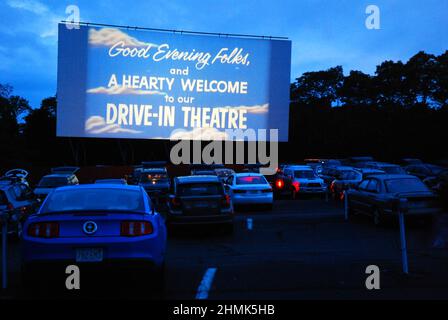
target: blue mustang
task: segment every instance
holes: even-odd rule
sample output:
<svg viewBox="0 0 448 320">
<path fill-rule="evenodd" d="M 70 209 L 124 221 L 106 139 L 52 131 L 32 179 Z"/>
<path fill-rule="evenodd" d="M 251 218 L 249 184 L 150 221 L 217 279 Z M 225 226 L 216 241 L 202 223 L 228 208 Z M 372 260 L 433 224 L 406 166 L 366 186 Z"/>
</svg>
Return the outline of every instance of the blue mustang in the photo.
<svg viewBox="0 0 448 320">
<path fill-rule="evenodd" d="M 23 269 L 25 278 L 34 277 L 36 272 L 57 265 L 85 265 L 114 266 L 114 264 L 127 267 L 142 266 L 149 276 L 159 281 L 163 278 L 167 234 L 164 218 L 157 213 L 152 207 L 150 198 L 142 187 L 122 185 L 100 185 L 96 184 L 65 187 L 54 190 L 46 199 L 36 214 L 29 217 L 24 226 L 23 243 Z"/>
</svg>

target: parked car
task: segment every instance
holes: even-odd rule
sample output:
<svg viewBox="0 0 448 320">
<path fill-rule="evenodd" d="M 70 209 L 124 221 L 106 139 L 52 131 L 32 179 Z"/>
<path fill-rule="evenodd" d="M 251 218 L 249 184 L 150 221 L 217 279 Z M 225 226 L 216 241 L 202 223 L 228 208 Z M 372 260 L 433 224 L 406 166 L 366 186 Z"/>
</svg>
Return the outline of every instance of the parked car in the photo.
<svg viewBox="0 0 448 320">
<path fill-rule="evenodd" d="M 364 167 L 367 168 L 375 169 L 383 171 L 388 174 L 405 174 L 408 172 L 398 165 L 394 164 L 379 162 L 368 162 L 364 164 Z"/>
<path fill-rule="evenodd" d="M 443 171 L 445 170 L 444 168 L 436 165 L 430 164 L 417 164 L 415 165 L 410 165 L 406 167 L 405 168 L 406 172 L 409 174 L 416 176 L 422 180 L 432 177 L 435 177 Z"/>
<path fill-rule="evenodd" d="M 164 220 L 151 206 L 151 200 L 142 187 L 135 186 L 115 185 L 97 185 L 93 184 L 58 188 L 48 196 L 37 213 L 29 217 L 24 226 L 23 247 L 23 275 L 26 284 L 32 283 L 37 279 L 42 279 L 47 273 L 55 270 L 63 275 L 66 265 L 75 264 L 82 269 L 82 265 L 92 265 L 110 268 L 128 268 L 142 271 L 142 278 L 147 275 L 151 278 L 159 290 L 163 284 L 163 272 L 164 268 L 167 234 Z"/>
<path fill-rule="evenodd" d="M 235 174 L 235 171 L 231 169 L 227 168 L 217 168 L 214 170 L 216 175 L 219 177 L 222 182 L 226 181 L 231 175 Z"/>
<path fill-rule="evenodd" d="M 192 164 L 191 167 L 190 175 L 194 176 L 197 175 L 217 175 L 217 172 L 214 170 L 224 168 L 224 166 L 222 165 L 216 165 L 196 164 Z"/>
<path fill-rule="evenodd" d="M 234 206 L 243 205 L 261 205 L 265 206 L 269 209 L 272 209 L 273 203 L 273 189 L 269 183 L 263 175 L 255 173 L 239 173 L 231 176 L 226 180 L 225 185 L 226 192 L 230 195 Z"/>
<path fill-rule="evenodd" d="M 59 187 L 66 186 L 70 186 L 79 185 L 79 181 L 75 173 L 80 169 L 75 167 L 59 167 L 51 169 L 52 173 L 43 177 L 39 182 L 34 190 L 34 194 L 35 193 L 39 199 L 44 200 L 50 192 Z"/>
<path fill-rule="evenodd" d="M 1 177 L 0 176 L 0 181 L 6 181 L 15 180 L 15 182 L 20 182 L 28 186 L 29 186 L 29 184 L 27 180 L 27 178 L 29 174 L 26 170 L 22 169 L 12 169 L 8 171 Z"/>
<path fill-rule="evenodd" d="M 340 166 L 342 167 L 335 167 L 336 172 L 335 173 L 334 180 L 330 183 L 329 189 L 334 198 L 342 200 L 343 198 L 344 192 L 358 185 L 362 181 L 363 177 L 362 173 L 354 169 L 355 168 Z"/>
<path fill-rule="evenodd" d="M 441 172 L 435 177 L 431 177 L 427 178 L 423 181 L 431 190 L 437 194 L 438 194 L 444 205 L 444 209 L 448 209 L 448 169 Z"/>
<path fill-rule="evenodd" d="M 233 231 L 233 222 L 234 218 L 233 211 L 233 207 L 230 196 L 225 192 L 223 184 L 217 176 L 186 176 L 184 177 L 176 177 L 174 180 L 173 191 L 168 206 L 168 212 L 167 221 L 169 225 L 176 225 L 195 224 L 208 225 L 219 224 L 224 226 L 229 232 Z"/>
<path fill-rule="evenodd" d="M 375 225 L 379 225 L 384 222 L 385 218 L 393 216 L 397 211 L 397 201 L 401 198 L 408 200 L 408 207 L 407 216 L 428 217 L 440 212 L 441 208 L 436 196 L 420 179 L 410 175 L 402 175 L 384 174 L 382 175 L 373 175 L 364 180 L 355 188 L 348 190 L 348 198 L 349 214 L 362 213 L 372 216 Z"/>
<path fill-rule="evenodd" d="M 123 185 L 127 185 L 127 181 L 124 179 L 97 179 L 95 182 L 95 184 L 110 184 Z"/>
<path fill-rule="evenodd" d="M 385 174 L 385 172 L 381 170 L 377 169 L 367 168 L 354 168 L 354 169 L 362 174 L 362 178 L 363 180 L 370 176 L 374 175 L 378 175 Z"/>
<path fill-rule="evenodd" d="M 323 194 L 327 191 L 327 186 L 322 178 L 317 175 L 311 167 L 304 165 L 294 165 L 285 167 L 283 177 L 292 187 L 290 191 L 291 193 L 291 197 L 295 199 L 298 194 Z"/>
<path fill-rule="evenodd" d="M 399 164 L 402 166 L 416 165 L 423 164 L 423 161 L 419 159 L 413 158 L 404 158 L 399 161 Z"/>
<path fill-rule="evenodd" d="M 342 161 L 343 165 L 347 166 L 358 167 L 364 167 L 364 164 L 367 162 L 371 162 L 375 161 L 373 157 L 369 156 L 357 156 L 355 157 L 350 157 Z"/>
<path fill-rule="evenodd" d="M 28 217 L 38 209 L 40 202 L 36 196 L 26 183 L 23 181 L 23 177 L 19 176 L 17 177 L 11 174 L 10 173 L 7 177 L 5 176 L 0 179 L 0 212 L 6 215 L 6 217 L 8 234 L 17 238 L 21 238 L 23 228 L 23 224 Z"/>
</svg>

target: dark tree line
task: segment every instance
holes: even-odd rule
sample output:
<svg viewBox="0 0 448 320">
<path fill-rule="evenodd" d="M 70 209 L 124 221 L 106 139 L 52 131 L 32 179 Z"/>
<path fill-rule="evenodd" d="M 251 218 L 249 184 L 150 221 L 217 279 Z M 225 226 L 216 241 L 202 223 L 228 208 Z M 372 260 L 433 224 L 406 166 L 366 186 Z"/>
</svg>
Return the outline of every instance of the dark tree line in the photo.
<svg viewBox="0 0 448 320">
<path fill-rule="evenodd" d="M 333 157 L 338 158 L 354 155 L 371 155 L 388 161 L 402 157 L 418 157 L 429 160 L 448 158 L 447 144 L 448 130 L 448 51 L 438 56 L 420 52 L 405 63 L 386 61 L 378 66 L 373 76 L 359 71 L 352 71 L 345 76 L 340 66 L 323 71 L 305 73 L 291 84 L 289 142 L 280 144 L 280 159 L 292 161 L 307 157 Z M 63 138 L 56 137 L 56 123 L 57 103 L 56 96 L 44 99 L 39 108 L 31 108 L 27 100 L 13 94 L 12 86 L 0 84 L 0 144 L 1 150 L 0 169 L 19 167 L 66 165 L 128 164 L 148 160 L 168 159 L 171 142 L 166 141 Z"/>
<path fill-rule="evenodd" d="M 420 52 L 414 55 L 407 63 L 387 61 L 377 66 L 374 76 L 357 71 L 352 71 L 345 77 L 340 66 L 323 71 L 303 73 L 291 86 L 290 127 L 290 142 L 295 148 L 288 148 L 295 151 L 289 155 L 292 159 L 303 156 L 342 157 L 353 155 L 372 155 L 385 160 L 391 160 L 407 156 L 413 156 L 431 160 L 447 158 L 448 154 L 446 144 L 448 136 L 447 126 L 448 122 L 448 51 L 438 56 Z"/>
</svg>

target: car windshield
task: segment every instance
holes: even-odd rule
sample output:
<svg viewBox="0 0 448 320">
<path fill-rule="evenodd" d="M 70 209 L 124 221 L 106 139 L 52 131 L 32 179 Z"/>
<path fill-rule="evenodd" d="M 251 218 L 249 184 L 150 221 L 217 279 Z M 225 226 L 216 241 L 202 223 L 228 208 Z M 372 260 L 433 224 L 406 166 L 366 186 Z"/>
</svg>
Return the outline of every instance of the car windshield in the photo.
<svg viewBox="0 0 448 320">
<path fill-rule="evenodd" d="M 167 174 L 163 172 L 160 172 L 158 173 L 142 174 L 140 177 L 140 182 L 144 183 L 151 182 L 164 182 L 168 180 L 168 178 Z"/>
<path fill-rule="evenodd" d="M 63 177 L 45 177 L 43 178 L 42 178 L 38 185 L 38 187 L 56 188 L 57 187 L 65 186 L 69 183 L 68 182 L 67 178 Z"/>
<path fill-rule="evenodd" d="M 341 171 L 336 175 L 336 179 L 339 180 L 360 180 L 362 179 L 362 175 L 359 173 L 355 171 Z"/>
<path fill-rule="evenodd" d="M 57 190 L 51 194 L 45 202 L 43 207 L 41 213 L 45 214 L 52 213 L 61 213 L 75 211 L 103 211 L 138 212 L 144 212 L 144 205 L 142 193 L 139 191 L 121 189 L 101 188 L 91 188 L 87 189 Z"/>
<path fill-rule="evenodd" d="M 262 176 L 238 176 L 240 177 L 236 177 L 236 184 L 239 185 L 244 185 L 263 184 L 267 184 L 267 183 L 266 179 Z"/>
<path fill-rule="evenodd" d="M 297 170 L 295 171 L 294 172 L 294 177 L 297 178 L 301 178 L 312 179 L 316 178 L 314 171 L 310 170 Z"/>
<path fill-rule="evenodd" d="M 385 180 L 385 182 L 386 190 L 390 193 L 396 193 L 417 192 L 425 192 L 429 191 L 429 190 L 426 186 L 421 180 L 413 178 L 401 178 L 397 179 L 391 179 Z"/>
<path fill-rule="evenodd" d="M 179 196 L 198 196 L 202 195 L 206 196 L 213 195 L 222 195 L 224 192 L 221 183 L 187 183 L 183 184 L 179 184 L 177 188 L 177 192 Z"/>
</svg>

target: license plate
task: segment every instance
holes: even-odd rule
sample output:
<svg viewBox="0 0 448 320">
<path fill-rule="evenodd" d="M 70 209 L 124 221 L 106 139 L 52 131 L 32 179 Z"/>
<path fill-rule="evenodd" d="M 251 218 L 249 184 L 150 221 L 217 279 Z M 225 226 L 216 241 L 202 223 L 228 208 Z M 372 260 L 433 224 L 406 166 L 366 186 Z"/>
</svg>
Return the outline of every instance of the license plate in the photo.
<svg viewBox="0 0 448 320">
<path fill-rule="evenodd" d="M 87 248 L 85 249 L 77 249 L 76 252 L 76 261 L 79 262 L 99 262 L 103 261 L 103 249 L 99 248 Z"/>
<path fill-rule="evenodd" d="M 207 202 L 195 202 L 194 205 L 195 208 L 205 208 L 209 207 L 209 203 Z"/>
<path fill-rule="evenodd" d="M 257 194 L 262 193 L 258 190 L 252 190 L 247 193 L 251 194 Z"/>
</svg>

